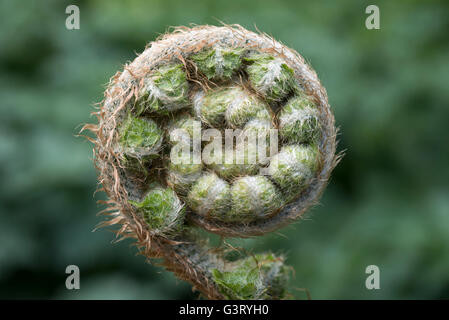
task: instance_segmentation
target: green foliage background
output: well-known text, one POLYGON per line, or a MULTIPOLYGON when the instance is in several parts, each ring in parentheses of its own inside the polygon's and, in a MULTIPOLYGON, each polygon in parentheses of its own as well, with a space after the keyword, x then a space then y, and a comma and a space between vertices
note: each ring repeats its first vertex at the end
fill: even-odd
POLYGON ((196 298, 189 285, 177 280, 170 274, 157 267, 145 265, 144 260, 127 241, 112 245, 113 234, 105 230, 90 232, 101 219, 95 215, 101 208, 96 205, 93 193, 96 187, 96 176, 91 161, 91 144, 75 136, 82 123, 95 121, 90 115, 93 103, 101 100, 104 87, 110 77, 169 26, 195 24, 238 23, 252 30, 258 28, 300 52, 315 68, 327 90, 341 132, 339 150, 346 150, 346 155, 336 170, 319 206, 302 222, 265 237, 244 241, 244 247, 258 252, 268 249, 288 254, 288 262, 296 271, 291 290, 297 298, 306 298, 304 292, 296 288, 307 288, 314 299, 449 298, 449 89, 449 41, 449 3, 441 1, 377 1, 381 11, 381 29, 369 31, 365 27, 365 9, 372 1, 298 1, 294 0, 198 1, 155 0, 151 1, 7 1, 0 3, 0 298, 114 299, 118 298, 157 299, 196 298), (65 267, 70 264, 79 265, 81 272, 81 291, 65 290, 65 267), (365 287, 365 267, 372 264, 379 265, 381 272, 381 290, 368 291, 365 287), (81 29, 69 31, 65 27, 65 7, 71 3, 79 5, 81 13, 81 29))

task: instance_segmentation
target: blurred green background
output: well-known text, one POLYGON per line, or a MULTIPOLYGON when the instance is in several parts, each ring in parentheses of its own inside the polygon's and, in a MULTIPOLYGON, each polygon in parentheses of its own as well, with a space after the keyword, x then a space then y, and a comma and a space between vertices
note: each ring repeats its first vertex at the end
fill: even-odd
POLYGON ((194 24, 238 23, 251 30, 258 28, 300 52, 316 70, 328 93, 340 131, 339 151, 346 150, 346 155, 335 171, 321 202, 304 221, 267 236, 236 243, 257 252, 268 249, 288 254, 288 262, 297 271, 291 285, 295 298, 306 299, 302 288, 308 289, 313 299, 384 299, 449 298, 449 40, 449 2, 423 1, 260 1, 171 1, 11 1, 0 1, 0 298, 115 299, 168 299, 197 298, 191 287, 158 267, 147 265, 128 241, 112 244, 113 234, 107 230, 91 232, 102 219, 95 214, 102 208, 95 204, 103 195, 92 196, 96 186, 96 174, 91 161, 91 144, 75 136, 83 123, 96 121, 90 114, 94 103, 100 101, 107 80, 169 26, 194 24), (81 272, 81 290, 65 289, 65 267, 71 264, 79 265, 81 272), (381 30, 365 29, 365 6, 375 3, 380 7, 381 30), (372 264, 380 267, 381 290, 365 289, 365 267, 372 264), (81 14, 80 30, 67 30, 65 9, 68 4, 78 4, 81 14))

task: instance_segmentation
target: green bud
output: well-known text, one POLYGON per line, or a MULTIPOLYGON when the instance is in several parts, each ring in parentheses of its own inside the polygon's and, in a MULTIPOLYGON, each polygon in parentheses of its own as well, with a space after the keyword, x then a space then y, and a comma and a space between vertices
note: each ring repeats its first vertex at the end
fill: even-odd
POLYGON ((193 185, 187 197, 187 203, 191 209, 200 215, 205 216, 210 216, 214 218, 222 219, 228 211, 230 206, 230 191, 229 184, 225 181, 221 179, 214 173, 204 173, 193 185))
POLYGON ((139 159, 155 157, 157 156, 160 150, 163 138, 163 132, 153 120, 144 118, 138 118, 129 114, 127 119, 122 123, 119 129, 119 143, 120 147, 127 158, 134 158, 139 159))
POLYGON ((231 188, 232 205, 232 209, 229 215, 233 221, 251 221, 259 218, 263 218, 272 214, 281 207, 280 196, 276 188, 270 180, 264 176, 246 176, 238 179, 234 182, 231 188))
POLYGON ((180 231, 184 221, 185 211, 183 205, 173 189, 160 187, 153 184, 141 202, 129 200, 130 204, 132 204, 143 217, 152 231, 159 234, 170 234, 180 231))
POLYGON ((241 66, 242 60, 241 60, 244 49, 238 48, 225 48, 218 46, 214 46, 213 48, 204 50, 196 54, 192 55, 192 59, 196 64, 199 70, 210 80, 217 80, 230 79, 241 66))
POLYGON ((301 94, 290 99, 281 111, 279 117, 279 124, 280 134, 283 140, 292 143, 304 143, 317 144, 321 136, 321 127, 319 119, 319 111, 309 97, 304 94, 301 94))
POLYGON ((193 98, 195 116, 211 127, 220 127, 224 125, 225 121, 225 113, 229 100, 225 93, 226 89, 224 88, 221 88, 213 90, 208 90, 207 92, 201 91, 197 92, 193 98))
POLYGON ((144 86, 140 93, 140 98, 138 102, 138 114, 145 112, 152 112, 162 114, 167 114, 185 107, 189 105, 188 92, 189 87, 186 74, 182 64, 168 64, 162 66, 157 69, 146 78, 144 82, 144 86))
POLYGON ((247 67, 248 78, 254 89, 260 93, 269 101, 280 101, 288 95, 295 88, 296 84, 294 76, 294 72, 282 59, 273 57, 272 55, 257 53, 253 53, 247 58, 244 59, 251 64, 247 67))
POLYGON ((282 258, 273 256, 273 254, 267 253, 248 257, 229 264, 224 272, 217 269, 212 269, 212 276, 220 292, 224 295, 226 299, 235 300, 284 299, 287 295, 286 288, 290 272, 288 267, 285 266, 282 258))
POLYGON ((317 146, 313 145, 309 146, 305 145, 290 145, 282 148, 279 153, 274 156, 271 160, 268 170, 271 177, 281 188, 288 200, 290 200, 298 196, 312 181, 317 175, 319 167, 319 150, 317 146))

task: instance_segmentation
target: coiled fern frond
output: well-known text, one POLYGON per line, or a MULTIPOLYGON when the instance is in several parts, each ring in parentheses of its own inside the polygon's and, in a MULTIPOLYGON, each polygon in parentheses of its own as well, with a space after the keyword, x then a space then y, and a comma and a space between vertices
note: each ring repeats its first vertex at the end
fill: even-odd
POLYGON ((299 54, 264 34, 257 34, 235 25, 218 27, 212 26, 182 27, 162 36, 112 78, 97 113, 98 124, 83 127, 94 132, 94 160, 102 190, 108 195, 106 214, 108 218, 101 226, 118 225, 117 236, 121 238, 134 238, 142 253, 149 259, 162 258, 163 265, 179 277, 189 282, 208 299, 282 299, 287 297, 286 287, 290 268, 284 265, 284 257, 269 252, 234 260, 229 259, 224 250, 211 250, 206 241, 200 239, 196 230, 201 228, 224 237, 249 237, 266 234, 296 221, 318 200, 338 159, 335 154, 336 142, 336 129, 325 91, 314 72, 299 54), (254 143, 240 138, 255 135, 266 151, 276 151, 264 159, 254 143), (221 148, 229 128, 235 136, 236 145, 221 148), (278 139, 271 140, 273 129, 278 133, 278 139), (206 129, 211 129, 206 137, 200 133, 206 129), (201 154, 200 162, 195 159, 194 154, 201 154))

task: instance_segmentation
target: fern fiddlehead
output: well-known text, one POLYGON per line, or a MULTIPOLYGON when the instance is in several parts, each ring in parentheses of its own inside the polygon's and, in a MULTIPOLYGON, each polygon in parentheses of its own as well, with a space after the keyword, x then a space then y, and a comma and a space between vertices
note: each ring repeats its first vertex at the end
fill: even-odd
POLYGON ((338 159, 335 155, 336 131, 327 96, 316 75, 299 54, 264 34, 256 34, 238 26, 201 26, 190 28, 177 28, 149 45, 145 51, 112 78, 97 113, 98 124, 84 126, 94 133, 94 161, 102 188, 108 197, 104 214, 109 217, 101 226, 118 225, 117 236, 121 238, 134 238, 142 253, 148 258, 162 258, 162 265, 180 278, 189 282, 208 299, 283 299, 288 295, 285 289, 289 273, 283 257, 270 253, 258 254, 231 261, 222 250, 211 250, 205 240, 200 239, 196 232, 198 228, 227 237, 249 237, 266 234, 297 220, 320 196, 338 159), (222 143, 228 129, 238 130, 235 147, 209 150, 205 142, 222 143), (254 144, 237 138, 241 135, 248 137, 253 132, 268 152, 275 142, 278 151, 263 159, 254 144), (200 134, 202 129, 215 129, 204 139, 200 134), (199 162, 189 155, 197 151, 203 156, 199 162), (270 133, 274 130, 279 133, 278 141, 272 140, 270 133), (199 133, 200 143, 192 142, 199 133))

